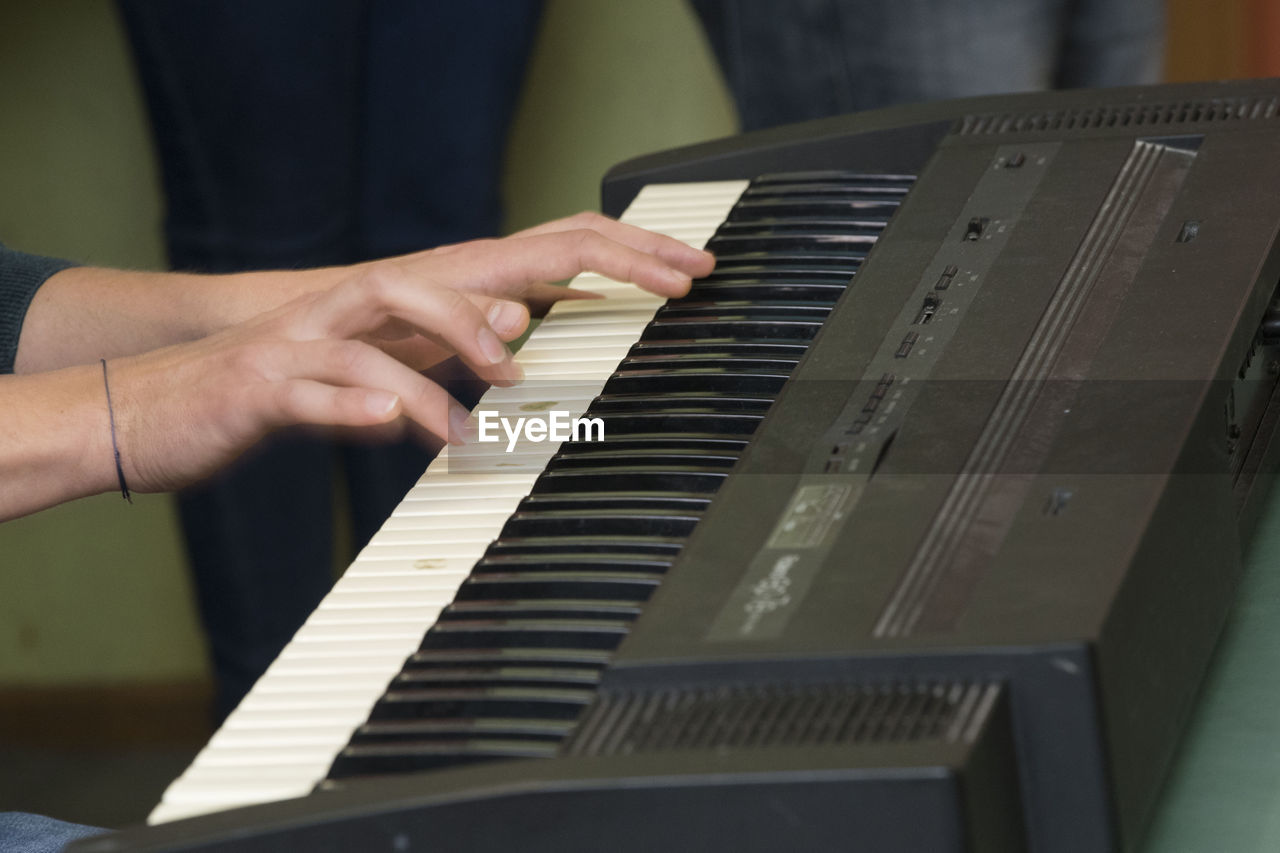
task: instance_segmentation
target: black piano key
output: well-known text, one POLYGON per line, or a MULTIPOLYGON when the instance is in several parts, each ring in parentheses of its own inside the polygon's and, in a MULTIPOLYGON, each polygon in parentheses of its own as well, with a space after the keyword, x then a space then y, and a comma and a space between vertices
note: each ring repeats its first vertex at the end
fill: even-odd
POLYGON ((750 221, 763 218, 794 217, 798 218, 845 219, 863 221, 870 219, 887 220, 900 204, 900 197, 892 192, 872 191, 863 193, 855 191, 844 192, 792 194, 755 194, 744 196, 729 217, 732 222, 750 221))
POLYGON ((604 423, 604 435, 631 434, 646 434, 667 435, 674 438, 686 436, 693 438, 715 438, 748 435, 754 432, 763 417, 763 413, 743 412, 694 412, 606 413, 598 415, 604 423))
POLYGON ((664 492, 675 491, 697 493, 711 493, 717 490, 727 475, 727 470, 696 469, 686 470, 676 466, 655 470, 637 466, 618 466, 605 469, 568 469, 556 471, 546 471, 538 478, 532 491, 538 493, 620 491, 650 490, 664 492))
POLYGON ((539 740, 527 741, 465 739, 448 741, 406 742, 384 745, 354 744, 345 748, 336 759, 328 778, 337 779, 396 773, 420 772, 456 765, 504 759, 546 757, 554 754, 555 745, 539 740))
POLYGON ((778 187, 819 185, 837 187, 850 185, 872 187, 901 187, 903 192, 913 184, 916 179, 915 175, 880 173, 868 173, 837 170, 814 170, 816 171, 773 173, 757 176, 752 181, 748 190, 782 192, 778 187))
MULTIPOLYGON (((704 298, 716 300, 746 300, 758 302, 768 299, 799 301, 803 300, 822 305, 833 305, 848 287, 848 281, 837 278, 829 281, 806 279, 799 277, 750 278, 744 275, 733 278, 725 278, 714 280, 701 280, 692 287, 689 297, 704 298)), ((851 274, 841 273, 847 278, 851 278, 851 274)))
MULTIPOLYGON (((624 465, 628 466, 649 465, 665 467, 672 465, 695 465, 701 467, 730 468, 738 461, 739 453, 718 453, 692 449, 666 448, 659 449, 583 452, 556 454, 549 462, 547 470, 564 470, 576 468, 606 467, 612 465, 624 465)), ((584 505, 576 509, 587 509, 584 505)))
POLYGON ((734 317, 748 318, 755 317, 813 319, 820 323, 830 314, 831 306, 800 301, 790 301, 778 299, 753 301, 745 300, 695 300, 687 299, 672 302, 657 311, 655 317, 661 320, 681 318, 703 318, 713 320, 734 317))
MULTIPOLYGON (((693 393, 764 394, 775 398, 791 372, 784 370, 751 370, 724 368, 701 368, 681 367, 672 368, 635 369, 617 372, 607 380, 602 390, 602 395, 618 395, 639 394, 643 395, 693 393)), ((677 397, 674 401, 679 406, 682 401, 677 397)))
POLYGON ((420 651, 414 652, 406 661, 405 668, 438 668, 488 666, 517 667, 557 667, 568 666, 604 668, 610 657, 610 652, 590 649, 539 649, 494 647, 490 648, 450 649, 434 649, 426 652, 420 651))
POLYGON ((704 509, 710 502, 709 496, 674 493, 652 493, 635 492, 631 493, 598 493, 555 495, 531 495, 523 499, 519 505, 521 510, 562 510, 567 511, 590 510, 603 507, 626 509, 662 508, 671 510, 692 509, 704 509))
POLYGON ((647 601, 661 580, 662 572, 591 571, 575 569, 571 562, 560 565, 549 563, 543 570, 523 571, 496 571, 491 568, 477 572, 462 585, 454 599, 459 601, 484 600, 496 597, 531 599, 536 598, 560 598, 647 601))
POLYGON ((713 357, 717 354, 722 353, 768 358, 777 356, 800 359, 809 345, 803 342, 757 339, 698 339, 641 340, 630 348, 627 358, 649 355, 657 355, 665 357, 692 356, 713 357))
POLYGON ((618 368, 618 374, 637 370, 690 369, 718 369, 750 371, 757 370, 791 372, 800 359, 794 356, 777 356, 769 357, 745 356, 727 352, 705 354, 688 354, 666 355, 660 354, 629 356, 622 361, 618 368))
POLYGON ((427 685, 449 685, 479 687, 541 687, 546 686, 577 687, 592 686, 600 683, 601 668, 589 666, 515 666, 493 665, 447 666, 414 665, 406 663, 405 668, 392 680, 393 689, 406 689, 427 685))
POLYGON ((448 649, 499 646, 533 648, 561 648, 614 649, 626 633, 629 622, 624 620, 564 620, 513 619, 509 620, 482 620, 437 622, 425 633, 420 650, 441 648, 448 649))
POLYGON ((667 436, 659 434, 611 434, 601 441, 591 442, 564 442, 558 452, 561 456, 578 455, 611 450, 681 448, 691 450, 703 450, 716 453, 741 451, 748 443, 747 438, 742 436, 718 437, 667 436))
POLYGON ((554 554, 608 555, 610 559, 624 559, 629 555, 637 558, 668 559, 683 547, 683 538, 642 537, 604 537, 574 536, 570 537, 543 537, 538 539, 516 538, 495 540, 486 550, 480 562, 505 556, 524 556, 554 554))
POLYGON ((816 335, 822 324, 822 320, 807 320, 784 316, 743 316, 738 318, 726 317, 713 319, 695 318, 675 318, 668 320, 655 319, 644 331, 647 340, 724 338, 771 339, 809 341, 816 335))
MULTIPOLYGON (((592 402, 589 414, 595 416, 610 414, 654 414, 681 415, 723 413, 727 414, 746 413, 765 414, 771 406, 775 396, 759 394, 749 395, 719 392, 705 393, 685 391, 666 394, 613 394, 603 395, 592 402)), ((682 441, 687 447, 693 444, 682 441)))
POLYGON ((508 718, 459 719, 389 720, 366 723, 359 727, 353 735, 353 742, 365 745, 422 740, 445 740, 461 738, 489 738, 558 740, 564 737, 573 724, 569 721, 552 719, 508 718))
POLYGON ((753 232, 745 231, 719 234, 708 244, 708 249, 717 255, 721 252, 731 253, 764 252, 769 253, 791 250, 805 250, 816 254, 828 253, 832 261, 843 255, 860 251, 864 253, 873 245, 878 236, 878 232, 864 232, 813 234, 761 231, 753 232))
POLYGON ((609 535, 676 537, 687 536, 701 517, 700 512, 688 511, 683 512, 656 510, 599 510, 590 512, 582 511, 514 512, 504 526, 500 536, 526 537, 540 536, 609 535))
POLYGON ((736 276, 744 269, 759 269, 762 276, 770 270, 784 271, 788 274, 807 273, 824 276, 831 274, 849 275, 857 270, 865 259, 869 247, 850 247, 842 252, 833 251, 829 248, 822 251, 816 251, 799 248, 776 247, 771 251, 753 250, 731 251, 722 246, 716 252, 717 266, 706 280, 715 280, 717 275, 731 270, 736 276))
MULTIPOLYGON (((479 560, 469 580, 476 578, 486 582, 490 573, 527 576, 531 573, 562 573, 569 575, 615 577, 632 581, 643 575, 645 579, 660 578, 674 559, 673 555, 658 553, 647 553, 632 549, 634 543, 630 542, 623 549, 588 554, 566 551, 488 553, 479 560)), ((523 541, 513 536, 512 541, 523 541)))
POLYGON ((436 686, 428 688, 390 689, 378 700, 371 712, 370 721, 438 718, 481 717, 529 717, 551 719, 571 718, 595 695, 591 688, 512 687, 468 688, 452 686, 436 686))
POLYGON ((731 219, 722 224, 716 232, 711 241, 721 241, 741 235, 754 234, 788 234, 800 237, 808 236, 816 240, 832 236, 862 236, 874 241, 887 223, 887 219, 861 219, 790 217, 763 217, 741 220, 731 219))
POLYGON ((605 599, 547 598, 525 599, 477 599, 455 602, 444 609, 439 618, 443 620, 529 618, 552 619, 592 619, 607 618, 633 620, 639 615, 640 608, 636 602, 605 599))

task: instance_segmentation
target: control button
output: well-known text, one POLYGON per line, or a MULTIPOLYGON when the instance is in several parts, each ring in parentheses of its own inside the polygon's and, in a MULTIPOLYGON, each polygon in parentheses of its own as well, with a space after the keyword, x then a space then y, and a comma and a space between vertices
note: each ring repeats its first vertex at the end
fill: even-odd
POLYGON ((928 324, 940 306, 943 301, 934 294, 930 293, 925 296, 920 310, 912 322, 913 325, 923 325, 928 324))
POLYGON ((1018 152, 1007 158, 1004 164, 1004 168, 1019 168, 1025 163, 1026 157, 1022 152, 1018 152))
POLYGON ((918 333, 913 331, 908 333, 903 339, 899 347, 895 353, 895 358, 906 358, 919 337, 918 333))
POLYGON ((964 241, 977 241, 982 235, 986 227, 989 223, 989 218, 985 217, 974 217, 969 220, 964 237, 964 241))
POLYGON ((958 271, 957 265, 948 265, 938 279, 934 286, 934 290, 944 290, 949 287, 958 271))

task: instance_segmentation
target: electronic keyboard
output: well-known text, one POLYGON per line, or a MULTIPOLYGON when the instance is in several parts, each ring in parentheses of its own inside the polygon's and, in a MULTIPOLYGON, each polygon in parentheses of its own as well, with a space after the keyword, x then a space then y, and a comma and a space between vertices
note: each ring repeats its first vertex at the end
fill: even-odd
POLYGON ((438 458, 257 685, 161 801, 148 828, 80 842, 71 850, 646 850, 1103 851, 1133 849, 1142 835, 1232 600, 1246 544, 1275 467, 1280 201, 1280 82, 1255 81, 991 97, 886 110, 744 135, 629 162, 605 177, 605 211, 715 251, 717 270, 670 303, 588 274, 574 283, 606 298, 559 303, 517 356, 528 377, 520 387, 490 390, 476 410, 510 422, 556 416, 602 428, 594 439, 475 442, 438 458))

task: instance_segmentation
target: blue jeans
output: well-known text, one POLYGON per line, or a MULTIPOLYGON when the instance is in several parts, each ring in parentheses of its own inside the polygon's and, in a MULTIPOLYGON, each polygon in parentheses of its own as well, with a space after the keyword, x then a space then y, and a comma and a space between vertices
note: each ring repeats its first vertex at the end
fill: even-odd
POLYGON ((1164 20, 1162 0, 988 0, 979 4, 946 0, 789 0, 785 4, 740 0, 692 0, 738 105, 745 131, 901 103, 1050 88, 1093 87, 1158 82, 1162 57, 1164 20))
POLYGON ((59 853, 65 845, 74 840, 104 833, 108 830, 64 822, 37 815, 18 812, 0 812, 0 850, 4 853, 59 853))
MULTIPOLYGON (((213 272, 342 264, 498 233, 501 216, 499 184, 505 139, 540 14, 541 0, 505 2, 499 15, 486 4, 417 0, 119 0, 154 129, 166 196, 165 235, 172 268, 213 272)), ((418 445, 342 445, 294 435, 277 439, 247 456, 226 474, 180 495, 179 507, 217 683, 219 716, 229 713, 331 587, 335 471, 351 513, 352 542, 357 549, 375 532, 427 465, 432 454, 418 445)))

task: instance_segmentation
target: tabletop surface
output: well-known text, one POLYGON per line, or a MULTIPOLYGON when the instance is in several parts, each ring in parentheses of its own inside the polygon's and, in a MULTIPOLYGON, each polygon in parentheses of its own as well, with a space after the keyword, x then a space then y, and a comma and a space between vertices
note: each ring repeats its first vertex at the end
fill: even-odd
POLYGON ((1280 851, 1280 490, 1274 490, 1245 559, 1246 572, 1211 669, 1145 843, 1139 848, 1142 853, 1243 853, 1280 851))

